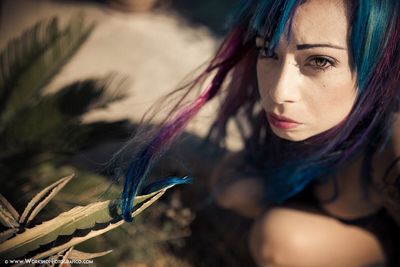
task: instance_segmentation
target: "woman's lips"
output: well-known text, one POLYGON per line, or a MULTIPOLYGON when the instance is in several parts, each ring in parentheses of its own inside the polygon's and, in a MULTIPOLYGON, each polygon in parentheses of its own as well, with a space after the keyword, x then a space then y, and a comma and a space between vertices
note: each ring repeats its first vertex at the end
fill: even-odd
POLYGON ((302 124, 298 122, 282 116, 277 115, 273 113, 268 113, 267 118, 268 116, 268 121, 269 121, 271 125, 277 128, 286 130, 291 129, 298 127, 298 126, 302 124))

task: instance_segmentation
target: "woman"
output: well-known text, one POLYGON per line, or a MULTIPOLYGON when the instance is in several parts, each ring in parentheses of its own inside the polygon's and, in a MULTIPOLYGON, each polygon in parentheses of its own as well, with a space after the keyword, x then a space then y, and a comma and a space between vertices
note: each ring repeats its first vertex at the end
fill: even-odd
POLYGON ((342 0, 310 0, 306 1, 284 0, 245 1, 238 11, 233 28, 207 69, 189 86, 188 91, 212 75, 212 81, 195 101, 175 110, 138 150, 131 164, 126 170, 122 207, 125 219, 129 221, 135 195, 154 162, 196 113, 221 90, 225 81, 230 81, 225 98, 216 121, 210 132, 210 136, 220 140, 224 139, 227 122, 232 118, 240 118, 245 144, 243 153, 229 157, 214 176, 218 203, 224 207, 235 210, 244 215, 257 217, 250 238, 250 247, 258 266, 400 266, 396 260, 399 244, 399 230, 394 221, 400 224, 399 169, 397 158, 400 154, 400 122, 396 120, 399 98, 400 72, 400 5, 397 0, 350 1, 342 0))

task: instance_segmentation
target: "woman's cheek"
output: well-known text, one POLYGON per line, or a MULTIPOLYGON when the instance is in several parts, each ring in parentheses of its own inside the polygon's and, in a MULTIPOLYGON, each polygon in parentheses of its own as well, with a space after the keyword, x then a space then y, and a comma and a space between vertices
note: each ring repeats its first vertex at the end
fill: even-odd
POLYGON ((323 94, 319 94, 319 97, 315 99, 317 101, 314 106, 315 108, 313 112, 318 119, 320 126, 327 129, 322 130, 327 130, 337 125, 347 117, 351 110, 355 100, 355 91, 353 83, 349 82, 345 82, 341 83, 329 84, 325 83, 320 87, 324 90, 323 94))

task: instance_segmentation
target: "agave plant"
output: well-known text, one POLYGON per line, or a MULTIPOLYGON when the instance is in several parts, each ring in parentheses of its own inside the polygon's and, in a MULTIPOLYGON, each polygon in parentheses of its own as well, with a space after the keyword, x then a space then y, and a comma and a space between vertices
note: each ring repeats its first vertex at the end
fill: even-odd
MULTIPOLYGON (((0 235, 0 266, 5 260, 24 259, 88 259, 104 255, 109 252, 91 253, 80 252, 74 248, 77 244, 118 227, 123 224, 120 214, 118 199, 103 201, 94 200, 102 189, 98 184, 106 184, 89 174, 84 177, 73 190, 66 188, 60 194, 59 192, 73 177, 69 176, 55 182, 54 178, 68 173, 60 170, 69 165, 68 156, 84 148, 104 140, 104 133, 116 133, 120 136, 126 132, 125 121, 111 123, 101 122, 86 124, 82 123, 81 117, 90 110, 106 107, 109 104, 122 98, 127 84, 126 79, 114 74, 98 79, 91 79, 75 82, 53 93, 44 93, 45 87, 86 40, 94 28, 94 24, 86 25, 81 17, 72 19, 65 28, 60 29, 56 18, 49 21, 41 21, 8 44, 0 56, 0 181, 2 185, 0 200, 0 230, 5 229, 0 235), (56 198, 70 202, 60 210, 67 210, 73 205, 80 205, 55 217, 52 205, 61 203, 56 198), (42 188, 53 183, 34 197, 24 209, 19 205, 28 201, 28 196, 38 188, 42 188), (88 181, 96 187, 95 191, 83 189, 88 181), (47 211, 50 221, 40 219, 47 211), (36 174, 46 168, 46 175, 36 174), (24 210, 21 215, 15 210, 24 210), (77 196, 80 189, 83 193, 77 196), (85 197, 83 202, 81 196, 85 197)), ((167 182, 152 186, 135 200, 136 205, 133 211, 133 217, 141 212, 161 196, 170 187, 167 182)), ((77 169, 77 173, 82 178, 82 171, 77 169)))
POLYGON ((68 157, 80 150, 97 144, 105 138, 126 133, 125 125, 128 121, 82 123, 82 116, 91 110, 105 108, 110 104, 123 98, 126 87, 129 83, 126 78, 115 74, 110 74, 103 77, 74 82, 52 93, 45 93, 46 86, 79 49, 95 28, 95 23, 87 24, 82 15, 71 19, 63 28, 59 27, 57 18, 41 21, 10 42, 0 54, 0 179, 3 186, 2 190, 10 198, 13 193, 19 199, 22 195, 13 192, 27 181, 34 186, 38 181, 26 173, 48 161, 56 165, 64 164, 68 157))
MULTIPOLYGON (((97 123, 83 125, 80 118, 90 110, 102 108, 124 97, 124 91, 127 85, 127 79, 114 74, 109 74, 102 78, 90 79, 74 82, 51 94, 43 94, 46 86, 83 44, 95 27, 95 24, 85 25, 82 15, 72 19, 65 28, 60 29, 56 18, 46 21, 41 21, 15 39, 9 42, 6 48, 0 54, 0 160, 9 159, 21 154, 36 154, 46 151, 63 151, 72 152, 86 143, 90 134, 100 126, 104 131, 104 124, 97 123)), ((107 125, 114 126, 111 122, 107 125)))
MULTIPOLYGON (((91 203, 85 206, 79 206, 61 214, 50 220, 32 227, 29 225, 35 217, 74 176, 74 174, 61 179, 47 187, 40 192, 30 201, 20 216, 16 210, 1 194, 0 197, 0 222, 8 229, 0 234, 0 260, 3 264, 7 261, 10 263, 19 263, 24 264, 25 259, 39 260, 56 258, 65 260, 69 259, 80 260, 86 260, 105 255, 112 251, 108 251, 97 253, 87 253, 76 250, 74 246, 96 236, 103 234, 124 224, 120 210, 120 201, 117 199, 91 203)), ((136 216, 152 204, 164 194, 166 190, 174 185, 167 185, 148 194, 135 197, 136 208, 132 211, 132 216, 136 216)), ((181 179, 182 183, 186 183, 189 179, 181 179)), ((148 188, 155 188, 151 184, 148 188)))

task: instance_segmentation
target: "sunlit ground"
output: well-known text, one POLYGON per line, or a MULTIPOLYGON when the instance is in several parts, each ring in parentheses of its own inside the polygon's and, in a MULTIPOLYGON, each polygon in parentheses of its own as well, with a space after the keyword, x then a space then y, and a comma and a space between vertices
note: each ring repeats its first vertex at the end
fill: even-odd
MULTIPOLYGON (((187 1, 162 1, 155 9, 144 12, 134 12, 113 8, 108 1, 18 1, 8 0, 1 2, 0 48, 4 49, 8 41, 19 36, 22 32, 40 20, 47 20, 55 16, 60 19, 60 25, 66 25, 68 21, 83 13, 88 24, 94 22, 96 27, 88 39, 79 50, 46 87, 46 93, 51 93, 68 84, 88 78, 100 78, 112 73, 127 80, 127 96, 107 108, 91 112, 84 117, 83 122, 104 121, 129 120, 131 126, 124 129, 123 137, 100 141, 97 146, 79 152, 68 159, 68 167, 63 172, 74 170, 78 174, 73 186, 60 199, 56 200, 57 212, 49 208, 45 214, 54 216, 61 210, 67 209, 78 203, 86 203, 92 199, 96 200, 97 187, 91 188, 78 178, 80 173, 101 173, 103 166, 115 151, 121 146, 144 113, 156 100, 190 78, 190 73, 211 58, 221 41, 225 29, 222 23, 234 1, 193 1, 190 6, 187 1), (81 172, 73 169, 78 167, 81 172)), ((103 266, 253 266, 247 252, 246 231, 249 222, 241 220, 233 214, 217 209, 210 198, 206 187, 209 174, 215 161, 207 150, 201 151, 197 148, 205 135, 215 113, 216 102, 207 107, 188 127, 185 140, 172 150, 156 169, 153 176, 180 175, 192 175, 195 179, 194 184, 171 191, 133 223, 83 244, 82 250, 93 252, 114 249, 111 254, 95 260, 96 265, 103 266), (228 223, 229 231, 225 230, 228 223)), ((61 175, 59 165, 55 168, 46 166, 40 168, 41 176, 34 176, 35 186, 28 183, 17 190, 30 196, 46 183, 46 178, 39 182, 38 177, 46 177, 46 171, 52 169, 52 176, 61 175)), ((240 145, 234 137, 229 144, 230 149, 238 149, 240 145)), ((19 199, 16 206, 22 205, 25 200, 19 199)), ((106 180, 95 180, 95 184, 106 180)))

